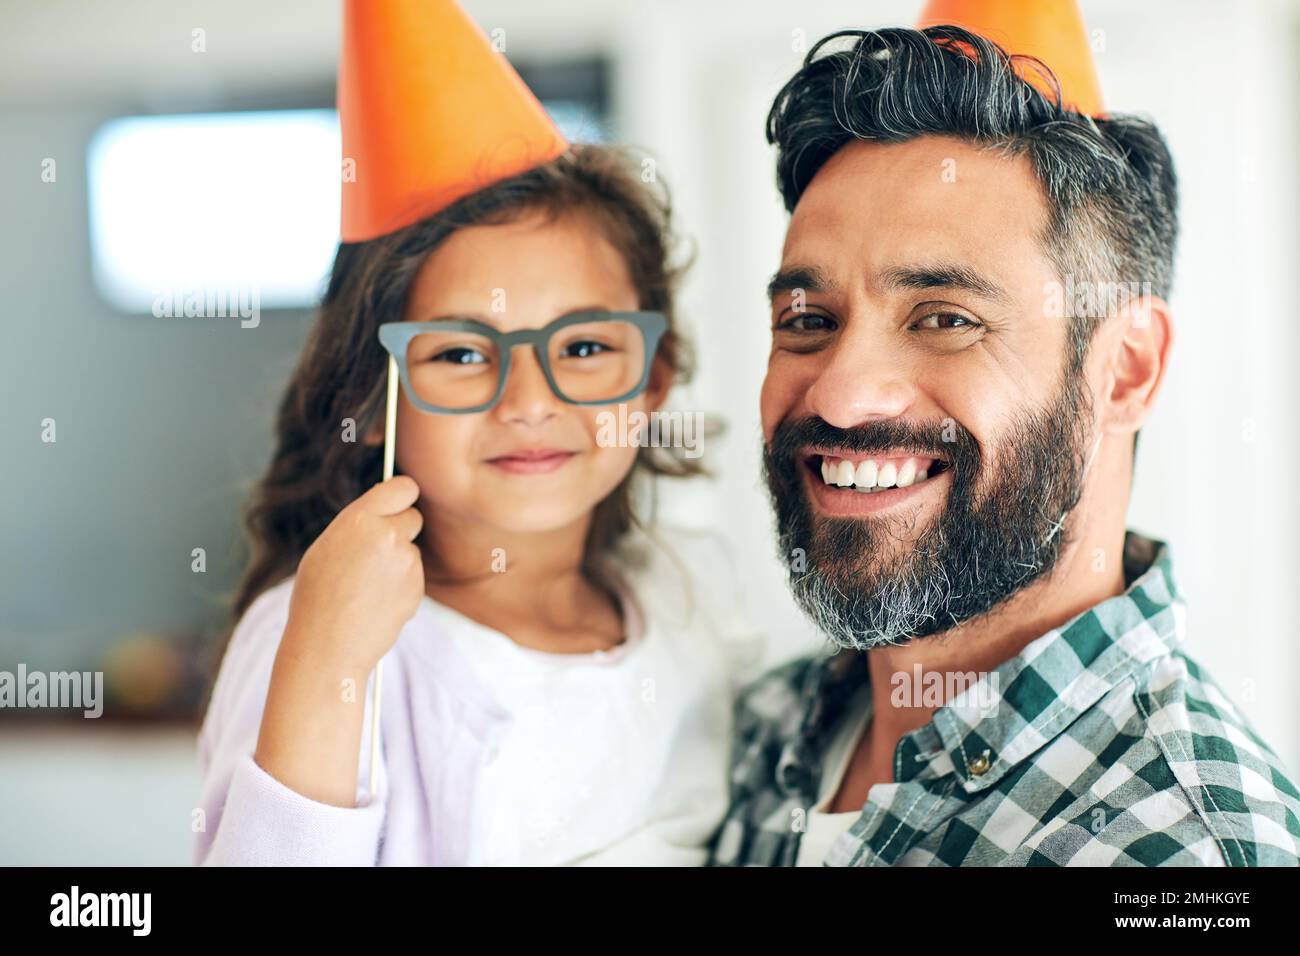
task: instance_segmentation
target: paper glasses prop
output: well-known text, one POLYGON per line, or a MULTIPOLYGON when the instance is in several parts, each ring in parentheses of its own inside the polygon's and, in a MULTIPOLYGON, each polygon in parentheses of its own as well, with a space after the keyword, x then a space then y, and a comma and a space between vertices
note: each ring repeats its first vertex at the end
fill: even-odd
MULTIPOLYGON (((566 403, 583 406, 606 405, 630 399, 645 390, 658 344, 668 325, 663 313, 590 311, 561 316, 540 329, 524 329, 503 333, 477 320, 384 323, 378 328, 379 339, 389 353, 383 479, 393 478, 396 443, 396 417, 399 380, 412 404, 426 413, 465 414, 485 411, 495 406, 504 392, 515 346, 531 346, 552 392, 566 403)), ((376 794, 382 669, 382 659, 376 664, 372 709, 369 792, 376 794)))

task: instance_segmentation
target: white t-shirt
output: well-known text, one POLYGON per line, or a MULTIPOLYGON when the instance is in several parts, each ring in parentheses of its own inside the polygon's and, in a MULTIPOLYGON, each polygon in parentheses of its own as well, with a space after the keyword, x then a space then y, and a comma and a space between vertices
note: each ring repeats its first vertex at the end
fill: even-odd
POLYGON ((824 770, 819 786, 817 804, 808 812, 796 859, 796 866, 821 866, 831 845, 862 815, 861 809, 831 814, 826 810, 839 790, 851 758, 869 721, 870 711, 862 697, 864 691, 860 691, 845 709, 846 718, 827 748, 823 764, 824 770))
POLYGON ((697 865, 705 862, 707 842, 726 811, 734 693, 761 663, 762 639, 746 622, 733 554, 718 535, 663 527, 654 534, 632 531, 614 557, 626 623, 625 641, 608 652, 553 654, 524 647, 426 596, 385 658, 377 800, 368 795, 370 693, 364 693, 365 727, 358 766, 358 805, 346 809, 315 802, 280 783, 253 760, 272 665, 287 618, 293 578, 262 593, 239 622, 226 652, 199 738, 205 826, 196 836, 196 862, 205 864, 502 865, 610 864, 697 865))

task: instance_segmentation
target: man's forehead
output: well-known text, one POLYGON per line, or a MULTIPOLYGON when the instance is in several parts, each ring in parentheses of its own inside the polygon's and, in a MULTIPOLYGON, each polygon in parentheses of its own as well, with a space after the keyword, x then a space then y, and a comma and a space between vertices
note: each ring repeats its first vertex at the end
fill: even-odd
POLYGON ((818 170, 804 193, 805 197, 822 178, 846 175, 863 176, 894 185, 936 188, 962 184, 977 185, 985 189, 1011 188, 1041 198, 1038 181, 1028 157, 1024 152, 1005 149, 991 143, 977 143, 963 137, 949 134, 927 134, 900 141, 851 140, 837 150, 818 170))
POLYGON ((900 143, 851 142, 840 150, 818 171, 793 212, 783 249, 782 271, 814 267, 831 279, 843 263, 877 272, 905 263, 958 263, 985 274, 1049 267, 1040 242, 1048 211, 1042 189, 1027 158, 981 148, 948 136, 926 136, 900 143))

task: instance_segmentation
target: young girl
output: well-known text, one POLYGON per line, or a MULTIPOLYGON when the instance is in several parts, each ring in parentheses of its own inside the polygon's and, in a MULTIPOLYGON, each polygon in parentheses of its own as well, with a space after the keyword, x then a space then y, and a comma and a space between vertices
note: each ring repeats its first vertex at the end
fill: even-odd
POLYGON ((484 189, 388 237, 341 246, 319 317, 279 410, 277 451, 248 512, 254 555, 233 608, 238 617, 198 741, 205 782, 195 860, 205 864, 698 864, 724 811, 733 691, 760 653, 729 575, 733 560, 712 536, 642 528, 631 498, 638 474, 689 474, 689 462, 629 441, 600 443, 602 399, 623 391, 629 417, 657 409, 685 365, 682 341, 674 331, 667 206, 624 155, 604 147, 573 147, 559 158, 484 189), (397 419, 397 477, 380 482, 385 355, 376 332, 384 323, 423 323, 397 344, 406 368, 397 419), (369 794, 369 674, 384 659, 377 789, 369 794), (507 349, 492 334, 549 329, 547 342, 507 349))

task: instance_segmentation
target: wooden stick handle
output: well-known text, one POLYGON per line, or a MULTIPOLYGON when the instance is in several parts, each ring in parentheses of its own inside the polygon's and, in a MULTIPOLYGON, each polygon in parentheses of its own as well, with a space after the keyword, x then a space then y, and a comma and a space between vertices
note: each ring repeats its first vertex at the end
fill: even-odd
MULTIPOLYGON (((384 481, 391 479, 394 473, 399 376, 395 358, 390 354, 388 363, 387 394, 383 474, 384 481)), ((376 794, 379 741, 381 691, 383 658, 376 663, 373 692, 368 790, 372 796, 376 794)))

